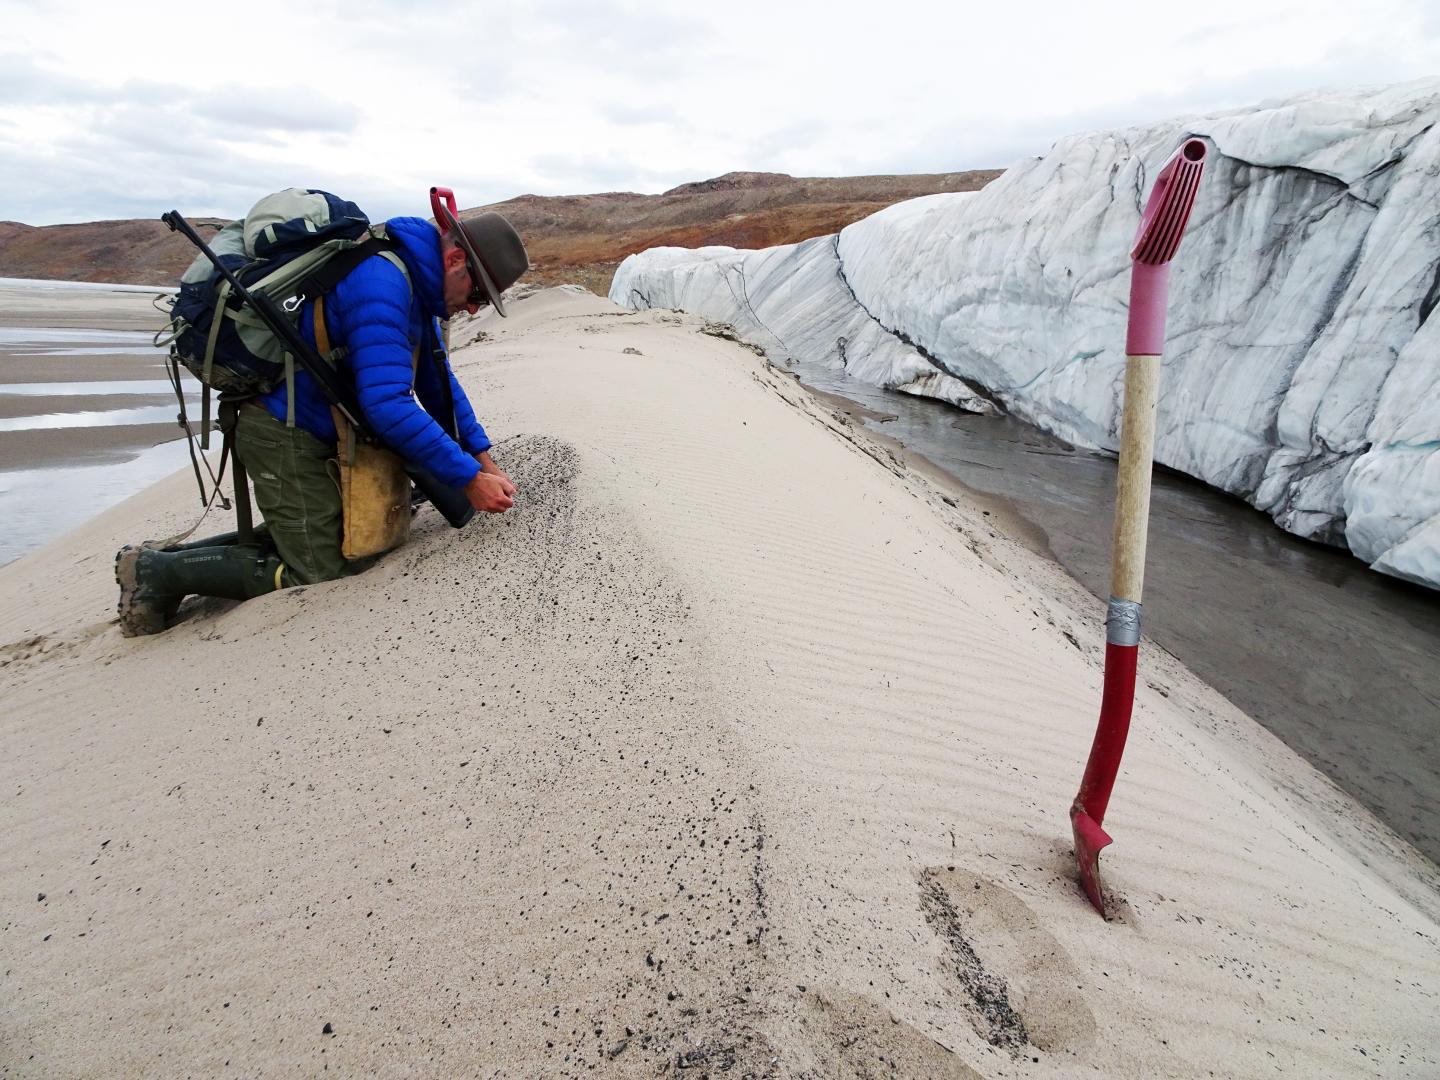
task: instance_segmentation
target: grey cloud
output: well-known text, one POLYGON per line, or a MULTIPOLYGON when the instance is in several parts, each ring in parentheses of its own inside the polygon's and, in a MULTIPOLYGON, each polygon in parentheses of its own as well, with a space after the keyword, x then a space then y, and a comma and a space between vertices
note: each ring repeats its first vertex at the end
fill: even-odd
POLYGON ((691 130, 692 126, 677 109, 668 105, 648 103, 624 103, 604 104, 600 106, 600 114, 613 123, 623 126, 638 126, 652 124, 663 124, 680 130, 691 130))
POLYGON ((102 88, 98 85, 42 66, 29 56, 13 53, 0 54, 0 104, 36 106, 88 104, 100 100, 102 88))
POLYGON ((834 127, 829 121, 813 119, 786 125, 758 135, 747 143, 746 163, 729 166, 734 169, 753 168, 774 171, 772 166, 782 155, 798 151, 803 152, 817 146, 830 137, 834 127))
POLYGON ((1155 90, 1132 98, 1081 111, 1061 112, 1012 124, 977 124, 971 121, 954 121, 928 132, 919 140, 873 157, 873 166, 882 171, 930 172, 985 168, 1005 168, 1023 158, 1045 155, 1058 139, 1072 135, 1150 125, 1173 117, 1177 122, 1177 138, 1185 117, 1249 107, 1309 90, 1374 82, 1375 57, 1330 55, 1323 63, 1300 71, 1278 67, 1224 83, 1155 90))
POLYGON ((0 104, 27 106, 65 106, 99 110, 101 123, 108 125, 119 110, 157 110, 172 121, 176 115, 188 113, 227 131, 233 138, 237 131, 255 135, 268 131, 352 133, 359 125, 360 112, 355 106, 297 86, 250 89, 237 85, 226 85, 198 91, 192 87, 149 80, 128 80, 118 87, 46 68, 28 57, 9 54, 0 56, 0 104))
POLYGON ((0 163, 0 207, 4 216, 32 224, 157 216, 164 211, 178 206, 190 213, 227 215, 226 195, 231 192, 217 180, 214 189, 201 195, 193 178, 140 161, 96 158, 74 154, 56 155, 35 159, 8 149, 0 163))
POLYGON ((462 0, 429 0, 420 12, 412 0, 344 0, 344 2, 319 6, 333 18, 339 20, 372 20, 392 28, 397 34, 415 28, 422 30, 437 46, 451 40, 456 32, 468 25, 483 25, 487 20, 473 18, 474 5, 462 0))
POLYGON ((416 101, 417 110, 467 114, 525 93, 527 60, 513 30, 511 15, 503 10, 479 19, 462 3, 428 3, 421 18, 414 15, 414 3, 385 0, 364 0, 356 6, 345 6, 346 54, 371 79, 395 79, 397 92, 407 92, 405 59, 422 57, 427 79, 451 87, 443 99, 416 101))
POLYGON ((705 21, 672 11, 650 10, 618 10, 586 0, 537 0, 526 8, 524 19, 545 23, 599 50, 612 46, 622 46, 628 50, 648 47, 689 51, 694 42, 706 40, 712 32, 705 21))
POLYGON ((611 75, 621 69, 627 77, 648 81, 685 76, 700 67, 709 53, 714 33, 704 21, 676 12, 653 10, 617 10, 585 0, 538 0, 507 21, 510 41, 518 46, 545 50, 548 60, 562 59, 573 67, 583 67, 611 75))
POLYGON ((112 159, 131 160, 147 156, 166 161, 207 158, 213 154, 208 130, 189 113, 178 108, 141 108, 123 104, 107 110, 99 122, 87 125, 85 129, 67 140, 67 150, 99 160, 112 159))
POLYGON ((625 191, 659 191, 696 177, 686 174, 677 179, 670 170, 652 170, 624 155, 614 155, 603 158, 587 155, 557 152, 535 156, 528 163, 540 176, 535 194, 571 194, 618 190, 625 191))
POLYGON ((145 80, 130 79, 116 87, 100 85, 94 103, 108 106, 120 102, 132 107, 160 107, 171 106, 182 107, 196 99, 195 90, 176 84, 145 80))
POLYGON ((120 111, 114 125, 95 130, 57 150, 40 149, 12 137, 0 136, 0 217, 34 224, 154 216, 175 207, 189 215, 231 217, 241 215, 260 195, 288 186, 319 187, 355 200, 374 217, 428 213, 428 188, 317 168, 316 159, 270 162, 204 137, 189 138, 184 116, 169 126, 159 117, 148 134, 142 111, 120 111))
POLYGON ((192 92, 182 87, 148 80, 129 80, 118 87, 101 81, 90 80, 37 63, 33 58, 16 54, 0 54, 0 103, 33 106, 106 106, 120 99, 133 104, 158 105, 170 100, 188 98, 192 92))
POLYGON ((329 98, 301 87, 286 87, 255 89, 232 85, 219 87, 195 99, 193 110, 197 116, 218 122, 231 128, 293 132, 319 132, 350 133, 357 130, 361 113, 354 105, 329 98))
POLYGON ((1222 24, 1198 27, 1178 37, 1175 42, 1176 47, 1184 50, 1197 49, 1212 45, 1222 49, 1228 47, 1229 43, 1240 37, 1264 37, 1274 33, 1274 17, 1258 10, 1247 18, 1230 17, 1222 24))
POLYGON ((232 169, 244 176, 242 167, 227 155, 195 152, 184 158, 169 147, 139 140, 120 125, 115 130, 90 132, 59 147, 41 146, 11 134, 0 134, 0 215, 32 224, 152 216, 172 207, 159 204, 186 205, 176 200, 181 194, 200 194, 200 184, 187 178, 204 176, 203 183, 216 189, 204 199, 207 214, 225 203, 225 188, 233 182, 232 169))

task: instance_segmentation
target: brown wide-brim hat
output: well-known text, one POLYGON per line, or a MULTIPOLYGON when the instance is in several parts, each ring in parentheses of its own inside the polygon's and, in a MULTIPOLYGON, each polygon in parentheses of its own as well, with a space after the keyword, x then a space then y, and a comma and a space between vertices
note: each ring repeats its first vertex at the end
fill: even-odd
POLYGON ((465 251, 473 274, 482 284, 490 303, 501 316, 508 316, 500 295, 518 280, 529 268, 528 257, 520 236, 506 218, 495 212, 487 212, 455 223, 449 232, 465 251))

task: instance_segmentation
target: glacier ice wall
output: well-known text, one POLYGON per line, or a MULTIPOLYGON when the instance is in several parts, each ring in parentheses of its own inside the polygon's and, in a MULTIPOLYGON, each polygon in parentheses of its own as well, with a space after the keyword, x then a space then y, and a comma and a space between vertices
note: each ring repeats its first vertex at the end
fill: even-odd
POLYGON ((831 236, 759 251, 660 248, 629 257, 617 270, 610 297, 623 305, 681 308, 733 324, 742 337, 781 357, 827 360, 863 380, 981 411, 1001 407, 1080 446, 1117 449, 1129 276, 1129 247, 1154 175, 1177 144, 1195 134, 1213 146, 1190 225, 1171 274, 1169 318, 1156 447, 1157 460, 1248 500, 1297 535, 1343 546, 1386 573, 1440 588, 1440 317, 1431 317, 1440 295, 1440 78, 1387 87, 1321 91, 1253 108, 1062 139, 1046 156, 1018 164, 978 193, 934 195, 895 205, 831 236))

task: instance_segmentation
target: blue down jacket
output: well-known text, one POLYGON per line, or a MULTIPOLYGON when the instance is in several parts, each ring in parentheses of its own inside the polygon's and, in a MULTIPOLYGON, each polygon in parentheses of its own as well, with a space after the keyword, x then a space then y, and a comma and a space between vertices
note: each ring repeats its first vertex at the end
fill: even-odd
MULTIPOLYGON (((427 326, 445 316, 439 231, 424 218, 402 217, 386 222, 389 235, 399 241, 398 253, 408 269, 413 291, 396 265, 379 255, 366 259, 337 284, 325 301, 325 321, 333 345, 345 344, 350 351, 339 363, 350 370, 364 414, 386 445, 409 462, 426 467, 444 483, 461 488, 480 470, 474 455, 488 449, 491 444, 446 359, 445 372, 453 393, 459 446, 431 416, 443 416, 446 403, 437 367, 430 356, 427 326), (417 344, 423 349, 412 380, 412 357, 417 344)), ((327 402, 306 371, 295 371, 295 423, 324 442, 334 443, 338 435, 327 402)), ((261 400, 271 415, 284 422, 289 397, 284 382, 261 400)), ((314 344, 313 304, 307 304, 301 313, 301 328, 307 340, 314 344)))

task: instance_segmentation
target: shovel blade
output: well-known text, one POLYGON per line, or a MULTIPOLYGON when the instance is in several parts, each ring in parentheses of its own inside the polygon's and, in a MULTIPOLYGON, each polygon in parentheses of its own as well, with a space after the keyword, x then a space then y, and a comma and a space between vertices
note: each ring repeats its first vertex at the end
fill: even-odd
POLYGON ((1077 804, 1072 807, 1071 814, 1074 848, 1082 884, 1088 898, 1098 913, 1105 917, 1105 909, 1099 874, 1098 859, 1101 850, 1112 843, 1112 839, 1094 819, 1077 804))

